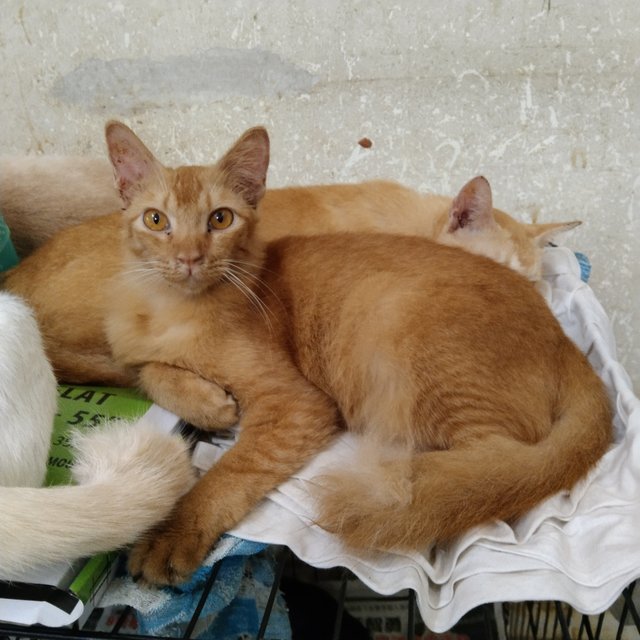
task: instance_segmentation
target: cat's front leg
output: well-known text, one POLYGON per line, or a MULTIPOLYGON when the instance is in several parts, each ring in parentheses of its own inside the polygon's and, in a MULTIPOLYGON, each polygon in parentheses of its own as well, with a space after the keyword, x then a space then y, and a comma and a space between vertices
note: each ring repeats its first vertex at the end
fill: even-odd
POLYGON ((328 445, 338 432, 339 416, 333 402, 321 392, 306 382, 296 388, 290 387, 266 397, 258 396, 245 413, 238 442, 220 460, 178 503, 174 512, 168 521, 150 533, 133 548, 129 560, 129 568, 132 575, 152 584, 178 584, 186 580, 192 572, 200 566, 221 534, 232 528, 271 490, 287 479, 307 462, 310 458, 328 445))
POLYGON ((159 362, 152 362, 144 365, 139 371, 139 384, 154 402, 201 429, 210 430, 225 428, 235 425, 239 420, 238 408, 234 398, 217 384, 200 376, 189 370, 159 362))

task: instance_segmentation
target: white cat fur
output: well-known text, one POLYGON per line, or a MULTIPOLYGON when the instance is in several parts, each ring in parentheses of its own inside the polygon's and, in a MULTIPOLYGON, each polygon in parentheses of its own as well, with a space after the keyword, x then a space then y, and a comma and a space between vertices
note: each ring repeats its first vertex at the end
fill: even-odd
POLYGON ((54 416, 57 405, 56 381, 49 363, 45 355, 39 330, 31 309, 17 297, 0 291, 0 484, 8 486, 40 486, 44 478, 54 416))
POLYGON ((0 579, 19 579, 30 568, 73 559, 120 548, 131 543, 151 527, 168 516, 178 498, 192 486, 193 476, 186 443, 178 436, 166 436, 155 431, 152 426, 119 421, 102 426, 76 438, 76 462, 72 473, 81 486, 60 486, 44 488, 0 487, 0 504, 2 511, 0 521, 0 579))
POLYGON ((75 446, 77 451, 73 474, 80 486, 38 488, 44 478, 57 400, 56 381, 43 349, 39 331, 32 312, 19 298, 0 291, 0 486, 0 579, 19 579, 31 568, 118 548, 131 543, 152 526, 167 517, 177 499, 190 488, 194 480, 186 443, 179 437, 158 433, 142 419, 136 422, 118 421, 76 436, 75 446))

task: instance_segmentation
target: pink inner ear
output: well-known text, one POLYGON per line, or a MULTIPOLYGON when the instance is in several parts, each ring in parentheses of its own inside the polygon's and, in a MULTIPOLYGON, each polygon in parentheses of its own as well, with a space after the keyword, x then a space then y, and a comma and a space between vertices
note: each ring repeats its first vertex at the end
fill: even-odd
POLYGON ((134 158, 128 149, 124 149, 117 155, 113 155, 112 159, 121 192, 128 190, 134 185, 142 181, 144 177, 150 173, 149 168, 149 163, 140 158, 134 158))
POLYGON ((107 135, 109 156, 114 168, 116 184, 124 204, 128 206, 131 202, 136 191, 140 190, 145 182, 154 174, 153 161, 151 155, 133 133, 128 131, 112 130, 107 135))
POLYGON ((454 201, 451 209, 449 214, 450 218, 450 224, 449 231, 452 232, 465 227, 469 222, 469 211, 456 205, 454 201))
POLYGON ((466 227, 474 229, 480 229, 494 224, 491 189, 487 180, 483 176, 478 176, 465 184, 453 201, 449 213, 450 222, 448 231, 453 232, 466 227))
POLYGON ((231 188, 241 194, 250 206, 256 206, 264 194, 269 160, 269 139, 266 131, 260 126, 247 131, 220 160, 219 166, 226 175, 226 180, 231 188))

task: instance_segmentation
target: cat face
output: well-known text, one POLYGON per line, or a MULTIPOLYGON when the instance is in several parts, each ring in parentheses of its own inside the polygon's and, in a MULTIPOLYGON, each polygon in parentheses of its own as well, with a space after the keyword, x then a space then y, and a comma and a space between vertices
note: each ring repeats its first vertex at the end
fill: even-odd
POLYGON ((152 285, 162 282, 189 295, 200 293, 224 280, 233 281, 242 273, 254 251, 253 230, 257 217, 257 206, 264 192, 269 153, 268 136, 263 128, 250 129, 214 166, 192 166, 169 169, 160 164, 133 133, 121 123, 110 123, 107 128, 107 140, 118 187, 124 204, 124 223, 125 244, 129 257, 129 276, 152 285))
POLYGON ((251 232, 256 218, 256 211, 239 195, 220 182, 214 170, 194 167, 186 167, 175 170, 167 170, 161 183, 136 196, 124 213, 128 248, 136 268, 159 277, 172 286, 191 294, 197 294, 220 282, 235 261, 243 261, 243 250, 250 245, 251 232))

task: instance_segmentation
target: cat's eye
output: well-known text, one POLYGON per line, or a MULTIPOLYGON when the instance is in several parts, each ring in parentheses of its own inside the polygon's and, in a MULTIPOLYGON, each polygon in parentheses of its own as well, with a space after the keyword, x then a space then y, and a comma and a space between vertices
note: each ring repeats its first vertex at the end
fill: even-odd
POLYGON ((167 215, 160 211, 155 209, 148 209, 143 214, 143 222, 147 228, 153 231, 165 231, 169 229, 170 224, 167 215))
POLYGON ((209 218, 208 225, 209 230, 222 230, 228 228, 233 221, 234 217, 233 210, 226 208, 220 208, 212 212, 209 218))

